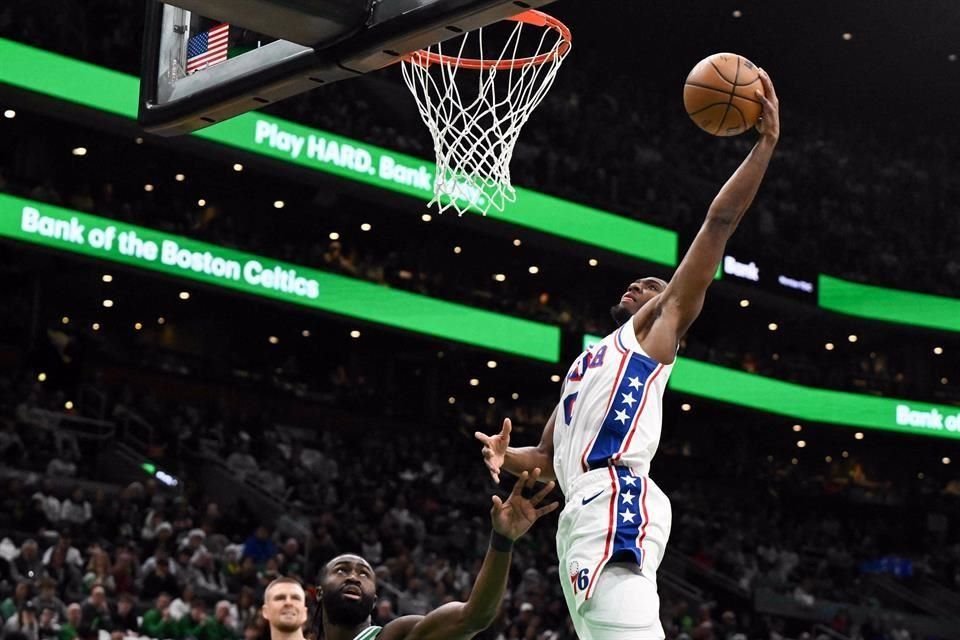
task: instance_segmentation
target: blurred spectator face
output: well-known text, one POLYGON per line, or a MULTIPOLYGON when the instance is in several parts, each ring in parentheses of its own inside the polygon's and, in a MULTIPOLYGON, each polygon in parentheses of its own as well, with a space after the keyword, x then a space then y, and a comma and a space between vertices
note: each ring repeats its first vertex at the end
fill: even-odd
POLYGON ((192 603, 191 610, 191 615, 192 619, 196 622, 203 622, 206 618, 206 611, 205 606, 202 601, 197 600, 192 603))
POLYGON ((55 596, 56 586, 56 582, 48 578, 41 580, 39 588, 40 596, 45 599, 53 598, 55 596))
POLYGON ((92 604, 98 608, 103 608, 106 604, 106 596, 104 588, 98 585, 91 590, 90 600, 92 604))
POLYGON ((73 603, 68 606, 66 611, 68 623, 75 629, 80 627, 82 619, 82 609, 79 603, 73 603))
POLYGON ((32 540, 27 540, 22 544, 20 553, 23 558, 28 561, 34 561, 38 556, 39 549, 37 543, 32 540))
POLYGON ((259 628, 254 625, 247 625, 244 629, 243 636, 243 640, 259 640, 260 636, 260 632, 259 628))
POLYGON ((20 616, 21 626, 32 626, 37 624, 36 609, 32 605, 26 605, 20 612, 20 616))
POLYGON ((225 623, 230 613, 230 603, 226 601, 219 601, 216 606, 215 615, 218 622, 225 623))
POLYGON ((14 597, 15 602, 20 603, 26 601, 29 596, 30 585, 27 581, 18 582, 15 588, 14 597))
POLYGON ((255 535, 257 539, 263 540, 267 540, 270 535, 269 529, 265 526, 261 525, 256 530, 255 535))
POLYGON ((163 593, 157 596, 156 603, 156 609, 162 611, 166 610, 169 606, 171 602, 171 598, 167 593, 163 593))
POLYGON ((299 544, 296 539, 290 538, 285 542, 283 550, 285 554, 289 557, 296 556, 299 550, 299 544))
POLYGON ((117 608, 118 614, 123 617, 127 616, 133 608, 133 603, 131 599, 123 597, 118 600, 117 604, 117 608))
POLYGON ((54 618, 54 611, 50 608, 44 607, 41 612, 40 615, 39 623, 41 627, 48 628, 53 624, 54 618))

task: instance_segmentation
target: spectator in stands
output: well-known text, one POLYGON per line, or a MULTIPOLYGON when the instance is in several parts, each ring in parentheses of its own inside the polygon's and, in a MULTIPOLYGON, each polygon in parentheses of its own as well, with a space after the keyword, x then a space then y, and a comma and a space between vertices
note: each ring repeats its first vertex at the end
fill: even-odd
POLYGON ((177 622, 170 614, 170 595, 166 593, 161 593, 156 597, 155 606, 144 613, 141 628, 142 632, 148 637, 161 639, 170 638, 179 638, 179 632, 177 622))
MULTIPOLYGON (((281 575, 294 577, 299 576, 301 577, 305 575, 305 558, 299 552, 299 543, 296 538, 290 537, 285 542, 280 553, 279 562, 279 571, 281 575)), ((369 560, 374 564, 379 561, 369 560)))
POLYGON ((206 538, 206 534, 201 528, 192 528, 187 534, 182 541, 178 550, 187 552, 191 558, 199 551, 207 551, 204 542, 206 538))
POLYGON ((60 506, 60 521, 69 525, 85 525, 93 516, 93 511, 90 507, 90 503, 83 497, 83 488, 77 487, 70 495, 60 506))
POLYGON ((165 556, 161 556, 156 560, 153 568, 145 574, 140 594, 142 598, 151 599, 158 597, 161 593, 179 593, 179 585, 176 578, 170 573, 170 560, 165 556))
POLYGON ((113 625, 112 614, 107 599, 105 589, 99 585, 95 585, 91 590, 90 595, 82 605, 82 617, 84 625, 97 630, 111 631, 113 625))
POLYGON ((273 558, 277 555, 277 549, 275 544, 271 538, 270 529, 262 523, 251 536, 247 538, 244 544, 243 557, 248 557, 252 558, 257 566, 262 566, 266 563, 268 559, 273 558))
POLYGON ((256 593, 249 587, 244 587, 240 589, 239 596, 231 614, 231 619, 234 621, 233 628, 237 636, 241 636, 248 625, 257 621, 259 617, 259 608, 256 601, 256 593))
POLYGON ((231 604, 228 600, 222 600, 216 603, 213 617, 208 617, 197 633, 197 640, 234 640, 236 636, 233 626, 233 622, 230 618, 231 604))
POLYGON ((13 592, 5 599, 0 604, 0 622, 3 622, 11 618, 16 616, 17 612, 30 600, 30 583, 24 580, 17 582, 13 592))
POLYGON ((38 593, 32 602, 36 609, 50 608, 56 613, 57 621, 64 620, 66 616, 66 605, 57 595, 58 584, 56 580, 48 576, 43 576, 38 583, 38 593))
POLYGON ((112 625, 111 630, 115 640, 119 637, 121 638, 127 635, 139 635, 140 626, 138 620, 135 608, 135 602, 132 596, 128 594, 121 594, 117 600, 116 607, 112 615, 112 625))
POLYGON ((190 560, 190 568, 187 579, 198 597, 210 601, 222 599, 227 595, 227 589, 223 576, 215 565, 212 554, 204 549, 199 549, 190 560))
POLYGON ((249 453, 249 444, 250 436, 245 432, 240 432, 240 446, 227 457, 226 464, 241 480, 248 475, 256 473, 259 469, 256 459, 249 453))
POLYGON ((14 578, 18 580, 36 580, 44 573, 43 562, 39 553, 39 547, 36 541, 32 539, 26 539, 21 545, 19 553, 12 563, 11 572, 14 578))
POLYGON ((90 558, 87 565, 86 572, 83 577, 83 586, 86 591, 90 591, 95 584, 104 587, 108 593, 113 594, 116 590, 116 584, 110 560, 109 553, 98 547, 94 547, 90 553, 90 558))
POLYGON ((38 638, 41 640, 55 640, 59 637, 61 629, 61 625, 57 623, 55 612, 49 608, 44 608, 39 612, 38 625, 38 638))
POLYGON ((83 565, 83 559, 79 550, 72 545, 72 534, 70 530, 66 528, 61 528, 56 543, 45 551, 43 558, 43 565, 50 565, 54 555, 60 555, 66 563, 78 569, 82 569, 83 565))
POLYGON ((185 616, 189 615, 191 607, 191 603, 195 600, 196 595, 192 585, 187 583, 178 597, 169 602, 169 615, 172 620, 178 621, 185 616))
POLYGON ((14 632, 18 632, 22 634, 29 640, 39 640, 39 626, 37 616, 37 607, 31 600, 23 605, 16 615, 7 620, 4 624, 3 629, 3 639, 8 640, 14 632))
POLYGON ((78 603, 71 603, 66 610, 66 619, 60 626, 59 640, 76 640, 82 623, 82 606, 78 603))

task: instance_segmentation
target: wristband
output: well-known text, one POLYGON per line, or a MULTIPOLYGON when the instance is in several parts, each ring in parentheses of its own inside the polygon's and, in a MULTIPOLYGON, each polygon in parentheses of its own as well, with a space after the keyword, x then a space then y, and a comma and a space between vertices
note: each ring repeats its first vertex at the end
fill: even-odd
POLYGON ((490 548, 496 551, 508 553, 512 551, 514 541, 494 530, 491 532, 490 548))

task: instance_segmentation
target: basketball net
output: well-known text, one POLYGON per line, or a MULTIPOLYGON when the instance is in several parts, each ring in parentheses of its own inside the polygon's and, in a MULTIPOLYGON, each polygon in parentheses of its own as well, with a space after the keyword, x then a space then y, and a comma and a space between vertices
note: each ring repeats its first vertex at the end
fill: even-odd
POLYGON ((455 44, 441 43, 405 56, 402 66, 404 80, 416 99, 419 111, 433 138, 436 157, 434 195, 428 206, 436 204, 440 213, 452 207, 461 215, 470 209, 486 215, 491 208, 502 212, 506 204, 516 200, 516 192, 511 183, 510 162, 522 127, 550 89, 561 64, 571 48, 570 31, 557 20, 538 11, 529 10, 509 19, 515 23, 509 36, 495 57, 485 57, 491 35, 484 41, 484 28, 463 34, 455 44), (466 51, 479 51, 479 57, 467 58, 466 51), (534 45, 536 53, 519 58, 534 45), (475 73, 477 78, 462 78, 457 77, 475 73))

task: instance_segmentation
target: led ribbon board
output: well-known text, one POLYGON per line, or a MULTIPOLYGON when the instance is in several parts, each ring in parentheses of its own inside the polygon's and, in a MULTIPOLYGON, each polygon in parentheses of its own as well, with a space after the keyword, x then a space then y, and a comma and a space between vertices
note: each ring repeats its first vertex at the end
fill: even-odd
MULTIPOLYGON (((433 197, 434 163, 263 114, 247 113, 198 132, 196 136, 212 142, 268 157, 278 161, 323 172, 417 198, 425 202, 433 197)), ((517 201, 501 212, 490 213, 488 217, 635 258, 669 266, 676 266, 678 241, 676 232, 529 190, 517 188, 517 201)), ((139 87, 138 78, 8 40, 0 38, 0 82, 131 119, 136 119, 139 87)))
POLYGON ((896 323, 960 332, 960 300, 921 293, 890 289, 850 282, 824 275, 819 275, 819 307, 849 315, 896 323))
MULTIPOLYGON (((677 362, 668 385, 679 392, 800 420, 870 429, 955 439, 960 439, 960 407, 870 396, 804 386, 682 357, 677 362)), ((584 339, 584 349, 599 342, 602 338, 588 334, 584 339)))
POLYGON ((556 327, 398 290, 356 279, 299 266, 186 238, 0 193, 0 236, 49 248, 153 271, 174 277, 298 305, 436 337, 552 363, 559 360, 560 330, 556 327))

